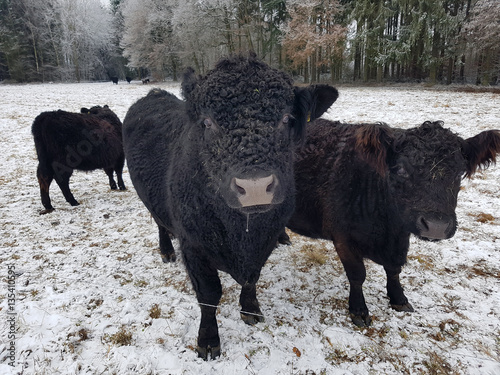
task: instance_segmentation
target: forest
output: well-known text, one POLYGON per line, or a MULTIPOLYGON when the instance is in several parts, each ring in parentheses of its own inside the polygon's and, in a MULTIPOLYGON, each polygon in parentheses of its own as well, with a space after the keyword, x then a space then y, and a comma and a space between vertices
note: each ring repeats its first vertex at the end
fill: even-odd
POLYGON ((186 67, 192 66, 202 75, 223 55, 251 49, 272 66, 292 72, 297 80, 305 82, 420 82, 436 84, 498 85, 500 78, 500 0, 187 0, 0 0, 0 82, 72 82, 107 81, 110 77, 177 81, 186 67))

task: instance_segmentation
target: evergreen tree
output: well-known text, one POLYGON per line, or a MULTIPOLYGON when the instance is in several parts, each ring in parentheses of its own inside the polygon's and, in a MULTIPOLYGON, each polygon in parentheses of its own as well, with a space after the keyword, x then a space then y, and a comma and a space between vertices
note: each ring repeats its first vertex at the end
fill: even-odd
POLYGON ((465 26, 464 31, 465 37, 468 43, 468 49, 471 56, 473 56, 472 51, 476 52, 477 76, 477 83, 481 83, 482 85, 497 84, 499 80, 500 68, 500 2, 497 0, 479 0, 474 3, 469 21, 465 26))

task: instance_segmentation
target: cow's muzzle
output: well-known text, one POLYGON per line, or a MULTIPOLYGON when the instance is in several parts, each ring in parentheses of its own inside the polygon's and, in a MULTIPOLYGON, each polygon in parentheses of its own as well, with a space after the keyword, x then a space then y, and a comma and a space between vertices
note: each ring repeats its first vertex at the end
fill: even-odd
POLYGON ((273 201, 277 187, 279 183, 277 176, 273 174, 267 176, 253 179, 241 179, 235 177, 231 179, 230 186, 231 191, 236 195, 238 201, 241 205, 242 208, 245 208, 257 206, 267 206, 273 203, 273 201))
POLYGON ((417 218, 417 227, 419 231, 419 235, 425 239, 434 240, 441 240, 451 238, 454 234, 456 229, 455 218, 429 218, 422 215, 417 218))

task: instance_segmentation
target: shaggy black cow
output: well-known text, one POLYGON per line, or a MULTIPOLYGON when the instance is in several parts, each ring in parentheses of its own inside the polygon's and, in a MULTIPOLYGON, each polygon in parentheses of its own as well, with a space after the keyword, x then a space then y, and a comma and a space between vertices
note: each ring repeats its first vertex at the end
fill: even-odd
POLYGON ((36 117, 32 126, 32 131, 39 162, 37 173, 40 189, 42 203, 45 209, 42 213, 47 213, 54 210, 49 196, 49 188, 53 178, 57 182, 67 202, 74 206, 79 205, 72 194, 69 187, 69 180, 74 170, 81 170, 88 171, 103 168, 108 176, 111 189, 117 189, 117 185, 113 178, 113 172, 116 172, 119 190, 125 190, 122 174, 124 163, 124 154, 122 140, 122 123, 113 111, 106 106, 102 107, 97 106, 90 109, 82 108, 80 113, 72 113, 60 110, 42 113, 36 117))
POLYGON ((132 82, 132 77, 127 76, 126 79, 126 80, 130 85, 131 80, 132 82))
POLYGON ((118 84, 118 77, 114 76, 112 77, 110 77, 110 78, 113 83, 114 84, 118 84))
MULTIPOLYGON (((287 226, 301 235, 332 240, 346 272, 350 284, 349 309, 352 320, 358 326, 369 326, 371 319, 363 296, 362 287, 366 274, 363 259, 368 258, 384 267, 387 277, 387 291, 391 306, 398 311, 414 311, 404 294, 399 278, 402 266, 406 263, 410 234, 429 240, 447 239, 454 235, 457 226, 455 210, 461 179, 465 176, 470 177, 479 169, 495 162, 496 154, 500 152, 500 132, 496 130, 486 131, 465 140, 443 127, 440 122, 426 122, 418 127, 406 130, 390 127, 384 124, 363 124, 349 125, 320 119, 308 127, 308 138, 306 144, 298 150, 295 164, 296 194, 296 209, 287 226)), ((279 242, 286 243, 289 237, 283 233, 279 242)))
POLYGON ((222 294, 218 270, 229 273, 242 287, 240 299, 242 320, 249 325, 264 321, 256 295, 256 286, 261 270, 293 210, 294 201, 293 160, 294 145, 302 138, 308 116, 319 117, 336 99, 338 94, 335 88, 324 85, 296 88, 289 76, 268 66, 251 54, 247 56, 240 55, 221 60, 206 76, 196 77, 191 68, 185 73, 182 85, 184 102, 167 92, 156 89, 134 104, 129 110, 124 121, 124 146, 131 178, 139 196, 153 216, 159 228, 160 248, 164 261, 175 260, 174 250, 168 234, 174 234, 179 241, 183 259, 201 308, 201 319, 197 348, 200 358, 220 356, 220 341, 216 318, 216 309, 222 294))

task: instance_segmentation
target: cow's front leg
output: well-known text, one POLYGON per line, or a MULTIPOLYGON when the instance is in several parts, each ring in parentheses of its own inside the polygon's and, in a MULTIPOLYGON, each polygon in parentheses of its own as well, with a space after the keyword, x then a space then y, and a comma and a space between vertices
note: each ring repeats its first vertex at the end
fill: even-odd
POLYGON ((262 315, 256 295, 256 284, 247 284, 242 287, 240 298, 240 304, 242 308, 241 313, 241 318, 245 323, 250 325, 254 325, 260 322, 264 322, 264 316, 262 315))
POLYGON ((286 232, 284 228, 283 230, 278 237, 278 244, 290 245, 292 244, 290 238, 286 232))
POLYGON ((210 358, 213 359, 220 356, 220 340, 216 318, 216 310, 222 294, 222 287, 218 275, 217 270, 211 266, 208 260, 199 256, 195 250, 184 255, 184 261, 199 303, 201 311, 201 320, 199 330, 197 345, 198 356, 206 360, 210 358))
POLYGON ((362 286, 366 277, 366 270, 362 258, 352 253, 351 249, 347 245, 341 244, 335 244, 337 252, 341 260, 347 275, 350 284, 349 307, 350 316, 354 324, 359 327, 368 327, 371 323, 371 318, 365 300, 362 289, 362 286))
POLYGON ((387 294, 390 300, 391 307, 397 311, 411 312, 415 311, 405 295, 403 289, 401 285, 399 276, 401 272, 401 267, 392 268, 384 267, 387 277, 387 294))

